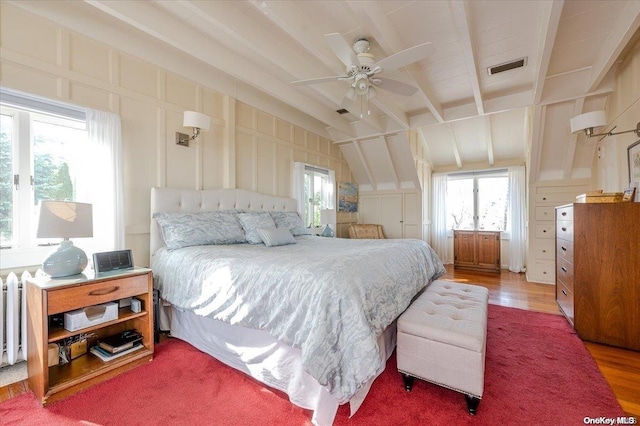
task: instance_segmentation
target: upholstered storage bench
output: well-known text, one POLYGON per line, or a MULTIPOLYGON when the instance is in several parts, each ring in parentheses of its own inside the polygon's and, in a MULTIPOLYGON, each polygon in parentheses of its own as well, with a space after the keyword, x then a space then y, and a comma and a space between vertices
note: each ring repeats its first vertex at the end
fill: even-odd
POLYGON ((488 290, 483 287, 436 280, 415 300, 399 318, 397 324, 397 366, 403 377, 406 391, 411 391, 414 378, 418 378, 464 393, 469 413, 474 416, 483 393, 486 344, 488 290))

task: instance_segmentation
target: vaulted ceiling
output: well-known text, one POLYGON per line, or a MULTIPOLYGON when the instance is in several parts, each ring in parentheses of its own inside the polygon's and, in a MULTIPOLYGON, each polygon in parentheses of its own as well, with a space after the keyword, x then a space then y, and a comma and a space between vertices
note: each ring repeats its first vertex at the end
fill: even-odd
MULTIPOLYGON (((606 97, 611 92, 616 62, 627 46, 638 42, 640 19, 640 0, 524 1, 471 1, 449 0, 413 1, 282 1, 260 0, 238 1, 113 1, 95 0, 83 2, 20 2, 24 7, 61 21, 61 16, 88 17, 119 25, 123 30, 152 37, 160 49, 176 49, 311 116, 325 127, 326 136, 340 145, 358 183, 374 189, 391 189, 418 182, 408 166, 413 165, 406 132, 415 129, 434 171, 522 164, 530 157, 530 181, 589 176, 596 144, 568 131, 570 116, 605 107, 606 97), (420 44, 431 43, 432 52, 413 63, 397 69, 390 65, 377 75, 384 81, 372 99, 356 97, 343 115, 335 112, 343 107, 350 82, 333 79, 314 85, 292 85, 291 81, 343 75, 348 72, 324 35, 338 33, 349 46, 360 38, 367 38, 375 62, 420 44), (385 77, 417 88, 415 93, 407 97, 383 89, 385 77), (523 58, 525 66, 490 76, 487 68, 523 58)), ((67 20, 77 30, 90 33, 92 28, 67 20)))

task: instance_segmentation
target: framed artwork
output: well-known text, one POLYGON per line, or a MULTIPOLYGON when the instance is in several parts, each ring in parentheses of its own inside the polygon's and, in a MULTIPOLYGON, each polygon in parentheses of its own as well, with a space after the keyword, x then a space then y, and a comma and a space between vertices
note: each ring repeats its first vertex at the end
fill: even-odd
POLYGON ((635 201, 634 200, 634 198, 636 189, 637 188, 633 187, 625 190, 624 189, 622 201, 625 202, 635 201))
POLYGON ((629 182, 632 184, 640 181, 640 140, 632 144, 628 148, 628 152, 629 182))
POLYGON ((338 212, 358 212, 358 189, 357 184, 348 182, 338 182, 338 212))

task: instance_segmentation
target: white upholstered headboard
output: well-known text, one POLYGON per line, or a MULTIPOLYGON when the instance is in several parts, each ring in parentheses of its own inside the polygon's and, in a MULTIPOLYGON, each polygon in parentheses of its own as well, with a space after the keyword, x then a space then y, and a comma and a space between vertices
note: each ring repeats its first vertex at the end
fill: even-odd
POLYGON ((165 188, 153 187, 151 191, 151 199, 150 252, 151 256, 164 245, 159 226, 153 218, 155 212, 194 212, 239 209, 259 211, 297 211, 297 201, 291 198, 277 197, 247 190, 239 189, 191 190, 187 189, 165 188))

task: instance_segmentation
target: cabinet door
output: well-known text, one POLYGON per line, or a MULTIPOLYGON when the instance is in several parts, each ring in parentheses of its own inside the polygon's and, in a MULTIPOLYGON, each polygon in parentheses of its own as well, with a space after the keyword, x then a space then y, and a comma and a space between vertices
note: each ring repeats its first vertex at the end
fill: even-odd
POLYGON ((402 194, 390 194, 380 196, 381 206, 380 210, 381 214, 381 223, 383 226, 383 231, 386 237, 390 239, 399 239, 403 238, 403 231, 402 194))
POLYGON ((421 203, 421 196, 417 193, 405 193, 403 196, 404 203, 403 212, 403 237, 406 238, 422 239, 422 233, 421 218, 422 214, 421 203))
POLYGON ((461 266, 473 266, 477 264, 476 250, 475 247, 476 233, 473 231, 454 231, 454 254, 455 264, 461 266))
POLYGON ((477 234, 477 258, 478 266, 491 268, 500 267, 500 244, 499 233, 478 231, 477 234))

